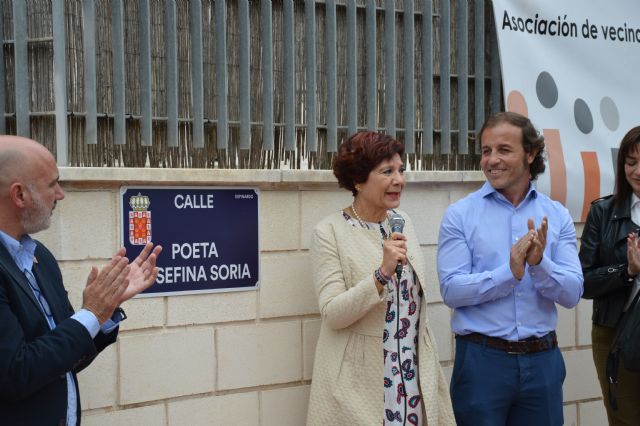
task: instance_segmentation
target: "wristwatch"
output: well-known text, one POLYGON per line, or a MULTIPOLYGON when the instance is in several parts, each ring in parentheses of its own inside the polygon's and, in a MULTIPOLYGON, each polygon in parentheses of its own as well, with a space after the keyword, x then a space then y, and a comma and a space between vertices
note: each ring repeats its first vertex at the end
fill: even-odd
POLYGON ((111 318, 112 322, 118 323, 126 319, 127 317, 126 313, 125 312, 121 307, 117 307, 114 312, 111 318))

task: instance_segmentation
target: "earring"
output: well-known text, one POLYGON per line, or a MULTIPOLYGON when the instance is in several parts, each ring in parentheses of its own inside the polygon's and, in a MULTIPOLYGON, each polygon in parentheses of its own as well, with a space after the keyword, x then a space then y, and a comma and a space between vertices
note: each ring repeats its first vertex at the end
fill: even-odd
POLYGON ((359 193, 361 186, 360 184, 356 184, 355 187, 356 191, 358 191, 359 193))

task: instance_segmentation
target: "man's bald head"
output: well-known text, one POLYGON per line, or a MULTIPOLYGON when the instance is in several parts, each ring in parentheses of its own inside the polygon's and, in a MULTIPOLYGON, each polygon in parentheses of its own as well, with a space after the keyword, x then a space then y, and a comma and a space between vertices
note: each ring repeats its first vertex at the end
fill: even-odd
POLYGON ((34 169, 43 161, 51 160, 53 156, 46 148, 37 142, 24 137, 7 135, 0 135, 0 188, 5 189, 14 182, 19 181, 29 183, 34 169))
POLYGON ((59 176, 56 161, 52 154, 42 145, 28 138, 14 136, 0 135, 0 229, 17 240, 26 234, 35 233, 48 227, 53 210, 57 201, 64 199, 64 192, 59 183, 59 176))

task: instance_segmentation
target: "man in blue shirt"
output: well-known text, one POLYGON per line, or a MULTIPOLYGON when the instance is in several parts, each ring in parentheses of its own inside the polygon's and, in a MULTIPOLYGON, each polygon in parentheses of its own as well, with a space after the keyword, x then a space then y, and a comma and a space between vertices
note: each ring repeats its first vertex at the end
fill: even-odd
POLYGON ((90 363, 100 351, 116 340, 118 324, 124 317, 120 304, 152 285, 157 275, 156 259, 161 250, 160 246, 147 245, 138 258, 129 264, 123 248, 119 250, 109 263, 100 270, 92 267, 83 294, 82 309, 75 313, 68 299, 57 262, 47 248, 29 235, 48 228, 55 204, 64 198, 55 159, 47 149, 35 141, 20 137, 1 135, 0 140, 0 327, 0 423, 8 425, 61 425, 74 426, 80 423, 80 404, 76 374, 90 363))
POLYGON ((480 189, 448 207, 441 224, 437 259, 441 293, 446 304, 453 309, 452 329, 456 336, 456 352, 451 381, 451 393, 456 420, 459 425, 559 425, 563 423, 562 386, 566 371, 555 333, 557 321, 556 303, 566 308, 573 308, 580 299, 583 289, 583 278, 577 253, 575 229, 568 211, 559 203, 536 191, 532 183, 544 169, 544 138, 535 130, 529 118, 507 111, 490 117, 480 130, 481 166, 487 180, 480 189))

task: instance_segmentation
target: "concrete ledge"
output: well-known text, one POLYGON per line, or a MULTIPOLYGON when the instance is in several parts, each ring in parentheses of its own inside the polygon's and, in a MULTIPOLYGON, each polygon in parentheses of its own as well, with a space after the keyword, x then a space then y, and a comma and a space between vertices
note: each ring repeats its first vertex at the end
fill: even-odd
POLYGON ((332 170, 282 170, 282 181, 287 182, 307 182, 330 183, 337 183, 337 181, 333 174, 332 170))
POLYGON ((165 185, 212 184, 244 184, 256 182, 263 182, 274 183, 282 181, 282 175, 280 170, 247 170, 213 169, 171 169, 149 168, 119 168, 107 167, 101 168, 79 167, 60 167, 60 180, 64 182, 89 182, 94 183, 99 182, 125 184, 160 184, 165 185))
POLYGON ((427 183, 431 182, 444 183, 475 182, 482 182, 485 180, 484 175, 481 171, 410 171, 405 173, 406 179, 408 183, 427 183))
MULTIPOLYGON (((309 184, 336 185, 336 180, 331 170, 289 170, 227 169, 171 169, 149 168, 121 168, 107 167, 101 168, 79 167, 60 167, 60 181, 75 186, 81 186, 91 183, 94 189, 96 183, 101 183, 107 186, 122 185, 188 185, 192 184, 213 185, 253 185, 268 188, 274 184, 309 184)), ((485 179, 481 171, 411 171, 406 173, 407 183, 433 182, 444 183, 473 182, 480 182, 485 179)))

